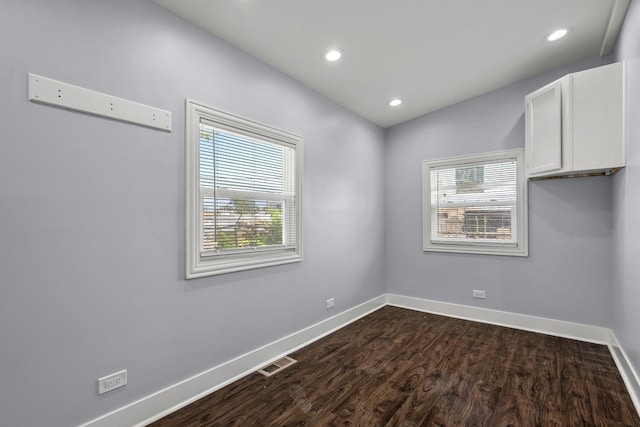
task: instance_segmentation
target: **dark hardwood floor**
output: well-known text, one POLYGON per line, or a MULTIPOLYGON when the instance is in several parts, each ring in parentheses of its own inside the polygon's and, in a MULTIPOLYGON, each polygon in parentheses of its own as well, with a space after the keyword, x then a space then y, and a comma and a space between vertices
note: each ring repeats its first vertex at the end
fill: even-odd
POLYGON ((606 346, 533 333, 387 306, 292 354, 297 363, 268 378, 254 373, 152 424, 156 427, 179 426, 397 426, 403 427, 436 426, 640 426, 640 420, 606 346))

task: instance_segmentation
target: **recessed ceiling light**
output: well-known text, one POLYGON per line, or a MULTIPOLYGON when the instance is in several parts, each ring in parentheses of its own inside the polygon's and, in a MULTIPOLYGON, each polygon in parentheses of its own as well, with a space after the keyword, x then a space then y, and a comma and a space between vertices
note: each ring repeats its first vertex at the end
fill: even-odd
POLYGON ((342 51, 338 49, 331 49, 327 51, 325 55, 325 59, 330 62, 334 62, 338 60, 342 57, 342 51))
POLYGON ((548 41, 554 41, 558 40, 563 37, 567 34, 569 30, 566 28, 561 28, 548 35, 546 39, 548 41))
POLYGON ((392 107, 394 107, 399 106, 402 102, 402 100, 398 98, 395 98, 388 101, 388 105, 392 107))

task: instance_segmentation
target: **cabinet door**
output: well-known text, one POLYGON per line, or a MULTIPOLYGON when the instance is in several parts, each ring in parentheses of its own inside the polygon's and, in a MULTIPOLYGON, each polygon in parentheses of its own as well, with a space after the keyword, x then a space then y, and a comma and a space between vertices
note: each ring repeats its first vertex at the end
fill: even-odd
POLYGON ((531 175, 561 169, 562 165, 562 125, 561 82, 557 81, 526 96, 525 139, 527 174, 531 175))
POLYGON ((607 169, 624 166, 624 69, 622 63, 616 63, 572 74, 573 88, 571 96, 572 114, 572 168, 577 171, 607 169))

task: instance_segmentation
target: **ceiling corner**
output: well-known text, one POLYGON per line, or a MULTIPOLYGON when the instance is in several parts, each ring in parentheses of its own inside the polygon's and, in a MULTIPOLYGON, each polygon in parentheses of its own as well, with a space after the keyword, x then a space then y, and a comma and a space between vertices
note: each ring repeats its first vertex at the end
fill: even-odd
POLYGON ((600 52, 600 56, 605 56, 611 53, 615 45, 631 0, 614 0, 614 2, 606 31, 605 32, 600 52))

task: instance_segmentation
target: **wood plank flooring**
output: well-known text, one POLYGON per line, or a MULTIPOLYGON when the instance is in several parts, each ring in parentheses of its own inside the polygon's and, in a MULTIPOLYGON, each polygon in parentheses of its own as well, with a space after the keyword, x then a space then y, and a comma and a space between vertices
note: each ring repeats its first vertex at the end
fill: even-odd
POLYGON ((180 426, 390 426, 409 427, 432 426, 640 426, 640 420, 606 346, 538 334, 387 306, 290 355, 299 362, 268 378, 254 373, 152 424, 153 427, 180 426))

